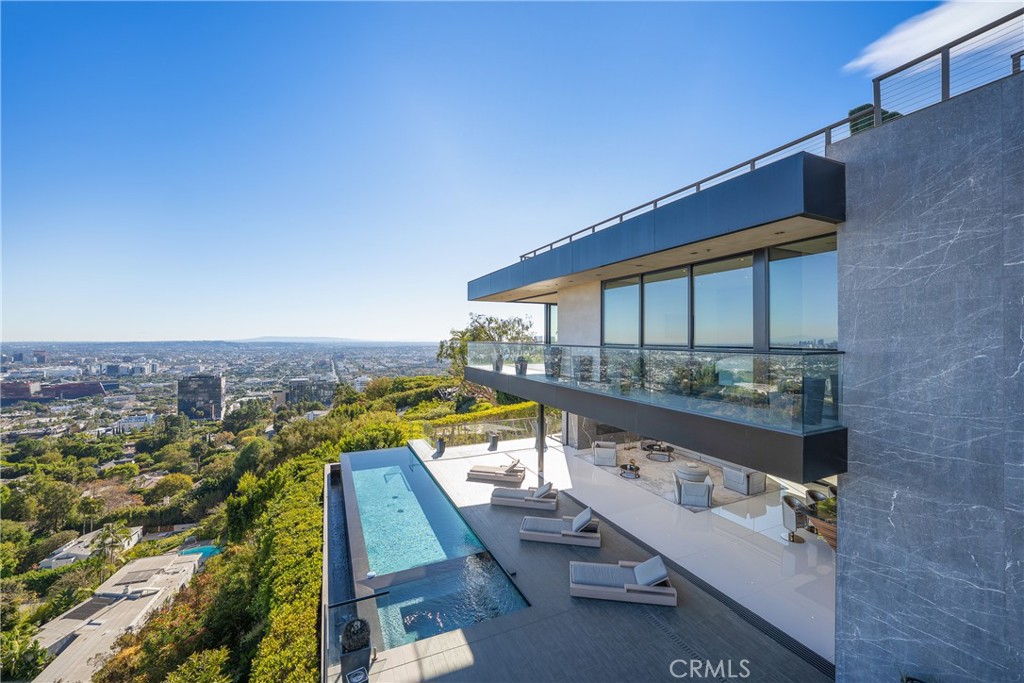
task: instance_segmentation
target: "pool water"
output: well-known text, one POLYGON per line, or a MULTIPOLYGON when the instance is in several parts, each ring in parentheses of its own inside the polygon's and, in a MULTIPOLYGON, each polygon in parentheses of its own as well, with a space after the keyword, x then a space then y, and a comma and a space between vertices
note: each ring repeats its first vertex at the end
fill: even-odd
POLYGON ((484 551, 483 545, 455 509, 414 454, 406 448, 373 452, 351 459, 352 473, 370 569, 378 576, 484 551))
POLYGON ((223 551, 220 547, 213 545, 206 545, 202 546, 198 546, 180 551, 178 555, 187 555, 198 554, 202 555, 202 559, 205 560, 214 555, 221 553, 223 551))
POLYGON ((416 567, 424 567, 426 578, 388 584, 389 594, 376 600, 384 647, 388 649, 509 613, 527 606, 525 599, 467 524, 413 452, 408 447, 348 454, 369 568, 379 578, 416 567))

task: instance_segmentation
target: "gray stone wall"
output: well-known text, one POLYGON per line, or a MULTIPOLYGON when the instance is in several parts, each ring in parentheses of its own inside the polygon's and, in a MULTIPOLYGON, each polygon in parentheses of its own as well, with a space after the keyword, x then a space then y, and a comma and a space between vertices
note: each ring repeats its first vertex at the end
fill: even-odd
POLYGON ((847 221, 838 231, 840 348, 845 351, 844 419, 849 428, 849 469, 840 479, 837 590, 837 676, 839 681, 897 681, 903 671, 928 681, 998 683, 1022 680, 1024 632, 1024 75, 1011 77, 833 145, 827 156, 847 163, 847 221))

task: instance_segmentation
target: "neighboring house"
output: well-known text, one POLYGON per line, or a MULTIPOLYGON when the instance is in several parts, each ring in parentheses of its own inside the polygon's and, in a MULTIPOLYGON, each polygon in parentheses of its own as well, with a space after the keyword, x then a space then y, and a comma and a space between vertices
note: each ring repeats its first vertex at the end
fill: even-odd
MULTIPOLYGON (((40 569, 53 569, 69 565, 92 556, 97 550, 95 543, 102 530, 100 529, 85 534, 56 550, 39 563, 40 569)), ((129 549, 138 543, 142 537, 144 527, 129 527, 130 536, 124 542, 124 549, 129 549)))

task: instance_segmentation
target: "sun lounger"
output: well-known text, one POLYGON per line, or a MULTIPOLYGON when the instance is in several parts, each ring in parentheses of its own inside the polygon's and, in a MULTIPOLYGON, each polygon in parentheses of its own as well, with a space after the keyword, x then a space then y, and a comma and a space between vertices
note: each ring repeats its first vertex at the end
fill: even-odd
POLYGON ((656 555, 642 563, 621 561, 617 564, 607 564, 570 561, 570 582, 569 591, 571 596, 658 605, 677 606, 677 592, 668 579, 668 573, 660 556, 656 555))
POLYGON ((525 540, 572 545, 595 547, 601 547, 601 538, 598 521, 593 519, 591 510, 588 508, 575 517, 549 518, 527 516, 523 519, 519 535, 521 540, 525 540))
POLYGON ((490 503, 494 505, 498 505, 543 510, 555 510, 558 504, 557 491, 549 482, 538 488, 521 489, 505 488, 495 488, 492 492, 490 503))
POLYGON ((508 482, 521 484, 525 477, 525 468, 519 465, 520 461, 517 459, 507 466, 493 466, 477 465, 470 468, 466 479, 494 482, 508 482))

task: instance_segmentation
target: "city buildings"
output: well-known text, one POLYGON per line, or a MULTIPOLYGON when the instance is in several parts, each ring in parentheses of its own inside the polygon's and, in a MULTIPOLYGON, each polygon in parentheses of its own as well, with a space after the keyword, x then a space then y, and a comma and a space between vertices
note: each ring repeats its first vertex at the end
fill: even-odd
POLYGON ((327 378, 317 378, 301 377, 289 379, 286 400, 289 405, 301 402, 318 402, 328 406, 332 403, 334 392, 337 386, 337 382, 327 378))
POLYGON ((875 80, 874 106, 795 143, 519 256, 517 262, 468 283, 469 300, 541 303, 545 308, 546 344, 471 344, 466 379, 566 411, 563 435, 568 446, 587 449, 597 438, 620 432, 660 439, 797 486, 838 474, 838 536, 835 595, 835 668, 839 681, 896 680, 903 670, 933 681, 1016 681, 1024 665, 1024 384, 1021 332, 1024 326, 1024 82, 1019 9, 999 22, 875 80), (996 48, 974 48, 987 35, 996 48), (1015 41, 998 42, 1009 26, 1015 41))
POLYGON ((225 404, 226 386, 225 378, 221 375, 200 374, 188 376, 178 381, 177 386, 177 400, 178 412, 187 416, 191 419, 203 419, 218 420, 223 417, 225 404))

